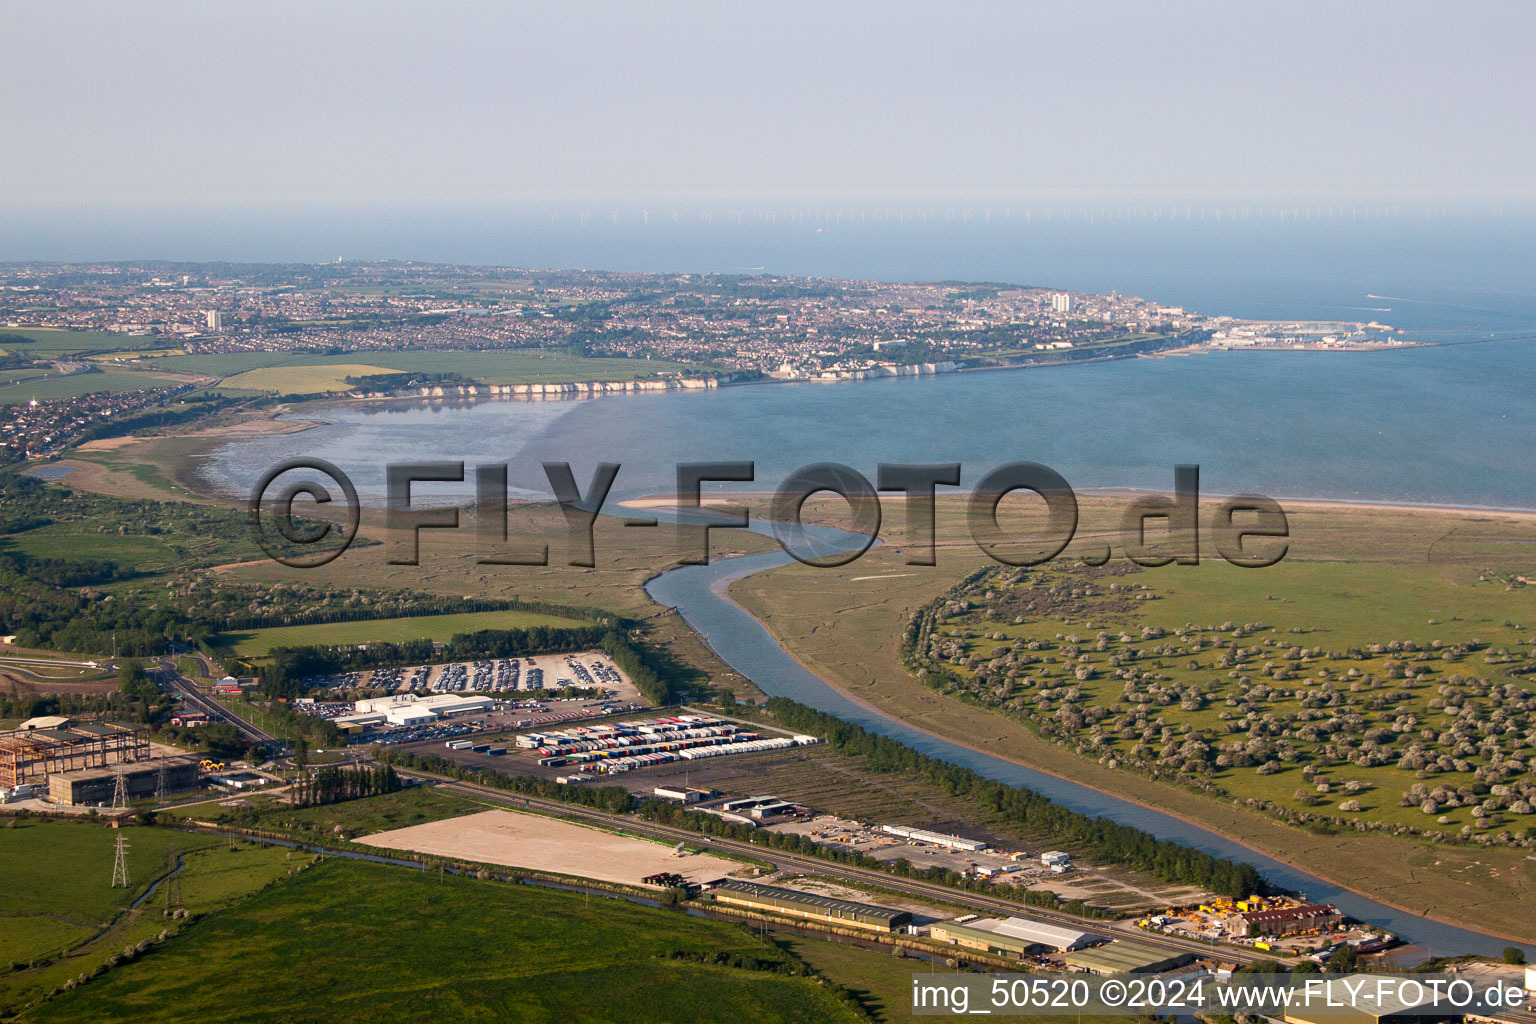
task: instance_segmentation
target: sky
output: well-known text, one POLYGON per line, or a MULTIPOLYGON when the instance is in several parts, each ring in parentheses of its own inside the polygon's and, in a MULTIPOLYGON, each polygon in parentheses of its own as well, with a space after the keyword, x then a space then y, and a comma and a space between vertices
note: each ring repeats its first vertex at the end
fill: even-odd
POLYGON ((994 201, 1033 196, 1195 197, 1246 196, 1531 200, 1536 162, 1536 63, 1529 59, 1536 5, 1516 3, 869 3, 473 2, 4 0, 0 23, 0 215, 110 207, 211 204, 459 206, 658 201, 994 201))

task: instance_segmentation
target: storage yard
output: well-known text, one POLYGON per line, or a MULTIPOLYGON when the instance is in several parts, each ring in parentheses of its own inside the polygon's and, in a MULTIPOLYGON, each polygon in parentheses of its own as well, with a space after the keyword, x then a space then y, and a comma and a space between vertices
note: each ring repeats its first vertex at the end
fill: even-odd
POLYGON ((605 723, 547 732, 533 731, 516 737, 517 748, 536 750, 541 767, 569 767, 582 772, 612 775, 680 761, 692 761, 721 756, 811 746, 822 742, 815 737, 803 735, 765 735, 723 719, 697 714, 683 714, 636 721, 605 723))
POLYGON ((637 792, 650 793, 652 772, 681 765, 684 771, 752 755, 816 746, 820 739, 789 734, 685 710, 676 714, 641 716, 632 710, 588 701, 544 701, 538 706, 545 714, 498 704, 487 717, 440 723, 417 731, 432 733, 405 740, 411 752, 441 756, 466 767, 548 777, 609 778, 645 770, 646 781, 630 786, 637 792), (572 711, 559 713, 561 706, 570 706, 572 711))
POLYGON ((1381 952, 1398 944, 1396 937, 1365 925, 1349 923, 1336 906, 1289 896, 1251 896, 1245 899, 1214 898, 1194 906, 1172 908, 1136 921, 1141 928, 1176 936, 1233 942, 1276 953, 1302 954, 1348 942, 1364 953, 1381 952))
POLYGON ((360 844, 394 850, 405 850, 465 860, 636 885, 648 877, 670 873, 696 884, 710 883, 742 868, 742 864, 705 853, 677 854, 671 846, 619 835, 545 816, 502 810, 489 811, 398 829, 355 840, 360 844))

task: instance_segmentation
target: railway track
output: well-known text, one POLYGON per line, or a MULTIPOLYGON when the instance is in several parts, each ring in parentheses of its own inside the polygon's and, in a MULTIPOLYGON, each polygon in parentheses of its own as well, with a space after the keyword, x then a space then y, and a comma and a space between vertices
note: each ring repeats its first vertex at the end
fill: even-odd
MULTIPOLYGON (((684 842, 771 863, 780 870, 790 869, 853 881, 980 911, 1030 918, 1083 930, 1094 930, 1094 922, 1058 911, 1044 909, 993 896, 945 887, 932 883, 716 837, 706 837, 697 833, 566 803, 527 796, 411 770, 397 769, 400 775, 414 777, 442 789, 515 808, 527 809, 671 843, 684 842)), ((1132 935, 1137 942, 1172 952, 1211 956, 1246 964, 1260 958, 1250 951, 1138 931, 1132 935)), ((1107 927, 1097 929, 1116 937, 1128 937, 1125 928, 1107 927)))

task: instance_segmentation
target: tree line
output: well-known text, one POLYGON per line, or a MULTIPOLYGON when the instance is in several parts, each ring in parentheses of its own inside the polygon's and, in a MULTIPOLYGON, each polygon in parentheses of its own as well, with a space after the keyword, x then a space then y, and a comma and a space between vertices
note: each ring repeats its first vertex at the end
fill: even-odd
POLYGON ((402 783, 393 766, 385 765, 377 768, 354 768, 324 767, 295 782, 291 790, 293 806, 300 807, 326 805, 354 799, 396 792, 402 788, 402 783))

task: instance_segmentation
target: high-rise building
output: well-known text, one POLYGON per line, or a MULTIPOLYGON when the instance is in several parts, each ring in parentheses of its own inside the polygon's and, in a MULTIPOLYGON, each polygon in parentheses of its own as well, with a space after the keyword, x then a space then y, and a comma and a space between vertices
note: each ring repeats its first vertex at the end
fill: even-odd
POLYGON ((215 331, 223 329, 224 325, 224 320, 222 312, 215 310, 210 310, 206 312, 206 326, 208 330, 215 331))
POLYGON ((1054 312, 1063 313, 1067 313, 1071 311, 1072 299, 1071 295, 1067 293, 1055 293, 1052 297, 1052 308, 1054 312))

